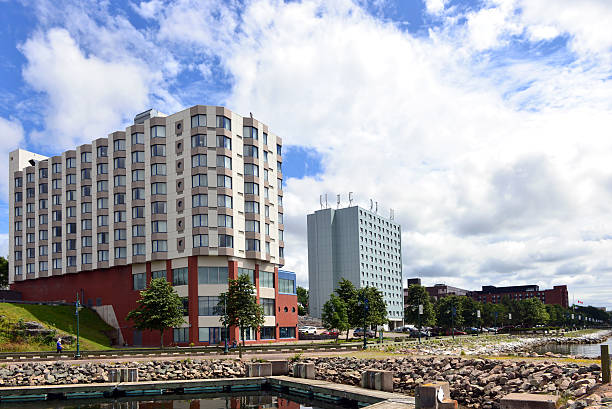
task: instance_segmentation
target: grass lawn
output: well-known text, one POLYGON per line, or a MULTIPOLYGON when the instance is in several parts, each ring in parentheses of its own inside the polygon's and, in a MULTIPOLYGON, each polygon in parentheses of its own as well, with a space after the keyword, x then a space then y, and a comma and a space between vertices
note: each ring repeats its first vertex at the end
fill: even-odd
MULTIPOLYGON (((28 321, 37 321, 51 329, 55 329, 60 333, 67 333, 76 336, 76 323, 75 308, 71 306, 58 306, 0 303, 0 316, 4 316, 8 321, 8 326, 15 325, 19 320, 28 321)), ((110 340, 103 332, 113 330, 95 312, 87 308, 82 308, 79 313, 80 325, 80 349, 89 350, 110 349, 110 340)), ((43 344, 34 341, 22 343, 10 342, 5 333, 0 341, 0 351, 6 352, 15 351, 23 351, 54 350, 56 346, 43 344)), ((65 345, 65 349, 76 349, 76 341, 71 345, 65 345)))

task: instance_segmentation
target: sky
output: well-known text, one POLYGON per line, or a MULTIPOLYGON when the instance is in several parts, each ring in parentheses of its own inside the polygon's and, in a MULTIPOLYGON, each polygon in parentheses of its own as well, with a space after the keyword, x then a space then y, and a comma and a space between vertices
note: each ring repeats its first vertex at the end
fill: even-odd
MULTIPOLYGON (((307 286, 306 215, 320 208, 320 196, 327 194, 333 208, 340 193, 341 206, 348 206, 348 192, 353 192, 355 203, 369 208, 370 198, 378 203, 379 213, 388 217, 391 208, 402 227, 403 278, 421 277, 424 285, 443 283, 476 290, 483 285, 539 284, 541 289, 567 283, 571 300, 612 308, 612 137, 612 3, 608 0, 251 0, 103 1, 0 1, 0 156, 18 147, 50 156, 129 126, 135 114, 152 107, 169 114, 197 104, 225 106, 245 116, 251 113, 283 139, 286 269, 296 271, 300 285, 307 286)), ((8 166, 0 168, 0 253, 8 252, 8 166)))

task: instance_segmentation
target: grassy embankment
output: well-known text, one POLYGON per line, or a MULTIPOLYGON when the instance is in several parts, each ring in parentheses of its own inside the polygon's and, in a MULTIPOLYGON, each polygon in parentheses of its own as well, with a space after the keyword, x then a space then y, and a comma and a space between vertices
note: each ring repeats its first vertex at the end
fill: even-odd
MULTIPOLYGON (((75 308, 71 306, 56 306, 21 304, 0 303, 0 352, 49 351, 54 351, 57 337, 69 334, 74 336, 75 340, 72 345, 64 344, 65 349, 72 350, 76 349, 76 325, 75 308), (55 334, 48 336, 24 336, 20 329, 21 323, 29 321, 36 321, 42 324, 48 329, 55 330, 55 334)), ((110 342, 104 331, 112 330, 95 312, 87 308, 82 308, 79 313, 80 323, 80 348, 84 350, 92 350, 109 349, 110 342)))

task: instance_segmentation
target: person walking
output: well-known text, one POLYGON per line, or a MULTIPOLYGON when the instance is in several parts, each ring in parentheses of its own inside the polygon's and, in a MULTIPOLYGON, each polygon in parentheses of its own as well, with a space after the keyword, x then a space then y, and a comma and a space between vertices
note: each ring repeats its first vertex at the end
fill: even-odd
POLYGON ((63 348, 61 341, 62 341, 61 338, 58 338, 56 345, 57 349, 57 353, 61 353, 63 348))

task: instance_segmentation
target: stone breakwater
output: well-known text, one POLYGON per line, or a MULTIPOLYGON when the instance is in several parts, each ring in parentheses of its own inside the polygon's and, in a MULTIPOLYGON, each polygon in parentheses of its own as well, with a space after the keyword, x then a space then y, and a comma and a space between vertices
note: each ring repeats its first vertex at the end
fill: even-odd
POLYGON ((88 383, 97 383, 108 382, 109 369, 125 367, 138 368, 140 381, 152 381, 244 377, 246 372, 246 365, 238 360, 199 360, 165 361, 122 363, 98 363, 70 364, 61 362, 51 363, 34 363, 12 364, 0 368, 0 386, 30 386, 88 383))
POLYGON ((509 361, 444 357, 438 358, 417 358, 411 357, 381 360, 338 357, 310 359, 304 361, 315 363, 317 379, 358 386, 362 370, 371 369, 394 371, 394 389, 398 392, 413 395, 416 386, 420 383, 434 381, 448 381, 451 389, 451 397, 466 407, 489 409, 498 408, 500 399, 511 392, 530 393, 569 394, 573 396, 583 395, 593 389, 597 382, 601 382, 601 374, 599 365, 583 366, 573 363, 509 361))
POLYGON ((399 349, 395 351, 401 354, 440 355, 456 356, 461 354, 470 355, 485 355, 492 356, 507 355, 530 356, 537 356, 537 354, 533 353, 533 349, 550 343, 559 344, 593 344, 603 342, 612 335, 612 331, 607 330, 578 336, 570 336, 566 337, 558 336, 533 336, 529 337, 523 336, 499 336, 499 338, 487 336, 483 337, 460 338, 455 340, 443 339, 445 340, 434 340, 421 344, 399 349))

